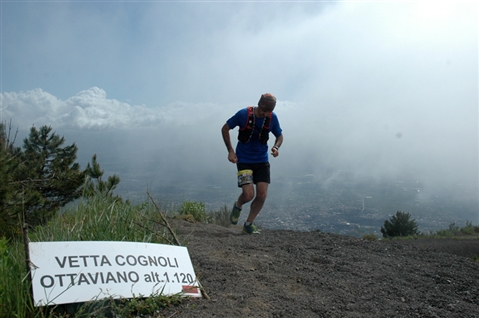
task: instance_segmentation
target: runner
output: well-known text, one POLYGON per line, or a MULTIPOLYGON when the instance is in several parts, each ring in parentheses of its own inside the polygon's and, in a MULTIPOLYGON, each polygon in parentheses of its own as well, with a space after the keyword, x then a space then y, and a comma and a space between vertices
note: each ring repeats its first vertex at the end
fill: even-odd
POLYGON ((222 132, 223 139, 228 151, 228 160, 237 165, 238 175, 238 187, 242 188, 242 192, 233 206, 230 216, 230 220, 232 224, 237 224, 243 205, 253 200, 250 207, 250 211, 247 219, 243 227, 243 232, 250 234, 260 234, 254 222, 255 219, 261 210, 267 197, 267 192, 270 181, 270 165, 268 159, 268 141, 270 131, 276 138, 270 154, 276 158, 279 154, 279 149, 283 141, 283 136, 279 121, 276 115, 273 111, 276 105, 276 97, 271 94, 267 93, 261 96, 257 107, 251 106, 240 110, 223 125, 222 132), (233 149, 229 131, 239 126, 238 140, 236 151, 233 149))

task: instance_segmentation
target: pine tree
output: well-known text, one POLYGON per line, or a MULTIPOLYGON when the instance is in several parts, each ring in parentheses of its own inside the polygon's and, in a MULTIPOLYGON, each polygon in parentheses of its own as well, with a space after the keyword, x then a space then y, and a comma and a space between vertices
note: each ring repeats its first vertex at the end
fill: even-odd
POLYGON ((101 179, 104 173, 97 161, 95 155, 85 171, 81 171, 79 164, 75 163, 77 150, 76 144, 64 146, 65 139, 52 132, 52 127, 42 126, 39 130, 32 126, 29 136, 23 140, 23 149, 14 146, 16 134, 12 137, 10 124, 7 131, 5 123, 0 123, 0 236, 12 237, 21 233, 21 227, 25 221, 31 226, 42 225, 52 218, 62 206, 78 198, 83 194, 87 197, 100 193, 103 197, 116 199, 120 196, 113 197, 112 192, 120 182, 120 178, 116 175, 111 176, 105 181, 101 179))
POLYGON ((85 173, 81 171, 78 163, 75 163, 77 150, 77 146, 74 144, 62 147, 65 141, 64 137, 60 137, 56 133, 52 132, 52 128, 47 126, 43 126, 38 130, 34 127, 31 128, 29 136, 24 141, 23 165, 20 170, 21 174, 19 180, 23 186, 26 205, 24 208, 26 213, 26 222, 32 225, 43 224, 56 214, 59 208, 81 196, 81 189, 85 179, 85 173))
POLYGON ((418 234, 418 226, 414 219, 410 221, 410 214, 402 211, 397 211, 396 215, 393 215, 390 220, 385 220, 384 227, 381 227, 381 232, 385 238, 395 237, 400 236, 406 236, 418 234))
POLYGON ((19 214, 21 211, 21 206, 16 203, 17 202, 16 198, 21 196, 21 189, 15 178, 16 173, 20 164, 21 149, 14 146, 14 142, 18 132, 18 130, 12 137, 11 132, 11 121, 8 127, 2 122, 0 125, 0 233, 7 237, 11 237, 20 232, 19 221, 19 214))
POLYGON ((86 169, 85 168, 86 180, 84 190, 84 196, 88 197, 93 196, 98 194, 106 198, 112 198, 116 199, 120 197, 117 196, 113 197, 112 191, 116 188, 120 181, 120 177, 115 174, 113 176, 109 176, 106 181, 102 180, 104 172, 100 167, 100 165, 97 161, 97 157, 95 153, 92 158, 91 165, 89 162, 86 169))

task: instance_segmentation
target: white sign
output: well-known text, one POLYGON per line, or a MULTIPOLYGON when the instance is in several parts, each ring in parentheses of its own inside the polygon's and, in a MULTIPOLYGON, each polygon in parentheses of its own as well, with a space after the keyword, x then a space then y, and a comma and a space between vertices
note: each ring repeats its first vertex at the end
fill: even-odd
POLYGON ((183 292, 185 296, 201 297, 191 261, 186 247, 158 244, 131 242, 92 241, 66 242, 33 242, 29 244, 32 274, 34 300, 35 306, 40 306, 88 301, 109 297, 118 298, 147 297, 151 295, 171 295, 183 292))

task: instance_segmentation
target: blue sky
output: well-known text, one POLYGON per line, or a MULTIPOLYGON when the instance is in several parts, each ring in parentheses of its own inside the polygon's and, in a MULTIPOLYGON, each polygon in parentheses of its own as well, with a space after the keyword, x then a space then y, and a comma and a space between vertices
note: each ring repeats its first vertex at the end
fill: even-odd
MULTIPOLYGON (((255 104, 262 93, 271 92, 278 97, 277 113, 286 136, 281 156, 274 159, 279 171, 286 174, 306 173, 319 174, 322 169, 353 170, 358 176, 395 177, 409 172, 433 187, 438 184, 454 187, 461 183, 477 188, 478 166, 478 3, 473 1, 318 2, 176 1, 88 1, 1 1, 1 117, 26 130, 32 125, 50 125, 72 142, 79 142, 81 163, 85 165, 91 153, 122 153, 107 137, 120 130, 127 137, 117 146, 129 153, 142 153, 140 163, 148 167, 160 161, 167 170, 180 161, 190 175, 202 171, 207 174, 234 175, 219 133, 220 126, 239 108, 255 104), (95 134, 96 148, 81 138, 87 134, 95 134)), ((136 161, 126 155, 118 155, 123 167, 132 173, 136 161)), ((161 168, 153 178, 160 180, 161 168)))
POLYGON ((301 34, 301 48, 295 43, 295 29, 304 28, 316 18, 309 10, 320 13, 335 4, 295 4, 288 3, 190 2, 81 2, 3 2, 3 91, 16 91, 40 88, 60 98, 66 99, 84 89, 97 86, 107 91, 109 95, 116 99, 150 107, 163 106, 175 101, 196 102, 227 102, 231 99, 248 101, 246 94, 254 92, 255 99, 261 82, 269 82, 264 89, 287 91, 298 85, 296 79, 288 78, 287 73, 296 77, 308 68, 300 58, 302 50, 317 49, 317 44, 303 42, 319 40, 314 34, 301 34))

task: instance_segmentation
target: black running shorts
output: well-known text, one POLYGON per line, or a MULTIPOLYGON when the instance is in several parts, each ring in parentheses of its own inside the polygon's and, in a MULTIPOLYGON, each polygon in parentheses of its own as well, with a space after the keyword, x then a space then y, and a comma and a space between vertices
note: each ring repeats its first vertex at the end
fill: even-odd
POLYGON ((254 164, 237 163, 238 177, 238 187, 242 187, 244 185, 252 183, 256 184, 259 182, 263 182, 270 183, 270 165, 268 161, 264 163, 252 163, 254 164))

